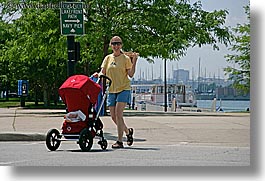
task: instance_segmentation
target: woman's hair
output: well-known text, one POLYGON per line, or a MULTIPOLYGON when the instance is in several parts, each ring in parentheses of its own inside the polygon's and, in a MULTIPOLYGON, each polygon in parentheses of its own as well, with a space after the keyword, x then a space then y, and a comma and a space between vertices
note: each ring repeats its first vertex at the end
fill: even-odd
MULTIPOLYGON (((115 36, 111 38, 109 45, 111 46, 111 43, 114 42, 121 42, 122 44, 122 40, 119 36, 115 36)), ((123 50, 121 48, 120 52, 123 54, 123 50)))
POLYGON ((122 40, 119 36, 116 36, 112 37, 110 41, 110 46, 111 44, 111 42, 121 42, 122 44, 122 40))

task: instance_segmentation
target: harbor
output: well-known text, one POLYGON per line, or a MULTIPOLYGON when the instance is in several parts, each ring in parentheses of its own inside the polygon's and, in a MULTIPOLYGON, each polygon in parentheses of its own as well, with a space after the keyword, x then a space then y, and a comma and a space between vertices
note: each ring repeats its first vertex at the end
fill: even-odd
MULTIPOLYGON (((250 101, 234 101, 222 100, 220 104, 220 100, 218 101, 216 101, 216 108, 214 111, 212 108, 212 102, 214 101, 208 100, 197 100, 197 107, 184 107, 178 108, 177 106, 174 110, 172 107, 173 106, 168 106, 167 111, 170 112, 180 112, 184 111, 195 112, 250 112, 250 101), (218 110, 219 107, 223 108, 222 109, 222 111, 218 110)), ((136 102, 135 106, 135 110, 136 109, 140 111, 159 111, 164 112, 164 107, 163 105, 159 105, 151 104, 150 102, 146 102, 140 101, 141 102, 136 102)))
MULTIPOLYGON (((205 112, 250 112, 250 99, 242 99, 235 97, 228 99, 228 97, 220 96, 219 94, 205 97, 205 99, 202 99, 201 95, 192 90, 190 86, 181 84, 167 84, 166 94, 163 84, 149 84, 145 85, 132 85, 131 94, 131 99, 128 105, 130 109, 133 109, 145 111, 162 111, 166 112, 171 111, 171 112, 182 111, 205 112)), ((229 89, 224 89, 227 95, 229 89)))

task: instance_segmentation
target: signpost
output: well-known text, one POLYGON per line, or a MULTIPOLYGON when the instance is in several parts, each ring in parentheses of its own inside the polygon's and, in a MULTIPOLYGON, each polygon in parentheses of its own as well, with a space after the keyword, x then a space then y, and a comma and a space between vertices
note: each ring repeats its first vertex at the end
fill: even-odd
POLYGON ((63 35, 67 35, 67 39, 68 57, 67 75, 70 76, 75 74, 75 64, 78 58, 79 57, 75 56, 80 54, 81 53, 76 51, 80 51, 80 50, 79 46, 76 46, 76 43, 74 39, 76 34, 77 35, 83 35, 85 31, 84 28, 84 16, 83 3, 81 2, 61 2, 60 16, 60 20, 61 34, 63 35))
POLYGON ((61 34, 64 35, 83 35, 84 33, 84 18, 83 3, 81 2, 62 2, 60 12, 60 18, 61 34))

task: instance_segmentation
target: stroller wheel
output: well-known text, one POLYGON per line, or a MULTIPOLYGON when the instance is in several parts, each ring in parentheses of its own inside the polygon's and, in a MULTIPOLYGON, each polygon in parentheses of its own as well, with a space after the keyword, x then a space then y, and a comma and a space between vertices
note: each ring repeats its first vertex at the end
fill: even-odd
POLYGON ((107 140, 103 139, 105 140, 99 141, 100 147, 101 145, 102 150, 106 150, 107 146, 108 145, 107 140))
POLYGON ((59 140, 61 136, 60 135, 59 131, 56 129, 52 129, 50 130, 49 130, 46 136, 46 144, 47 148, 51 151, 53 151, 57 150, 60 145, 61 141, 59 140))
POLYGON ((90 131, 86 128, 84 129, 80 132, 79 141, 78 143, 82 151, 90 151, 91 148, 93 144, 93 137, 90 131))

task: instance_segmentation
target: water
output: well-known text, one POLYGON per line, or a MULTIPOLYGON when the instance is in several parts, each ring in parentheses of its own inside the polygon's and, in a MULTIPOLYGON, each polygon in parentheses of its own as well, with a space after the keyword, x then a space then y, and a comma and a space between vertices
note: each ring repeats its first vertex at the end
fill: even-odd
MULTIPOLYGON (((217 109, 220 105, 224 112, 232 112, 245 111, 249 108, 250 110, 250 101, 243 101, 237 100, 239 101, 221 100, 223 101, 218 100, 217 99, 216 104, 217 109)), ((206 108, 211 109, 212 104, 212 100, 197 100, 197 107, 200 108, 206 108)))

